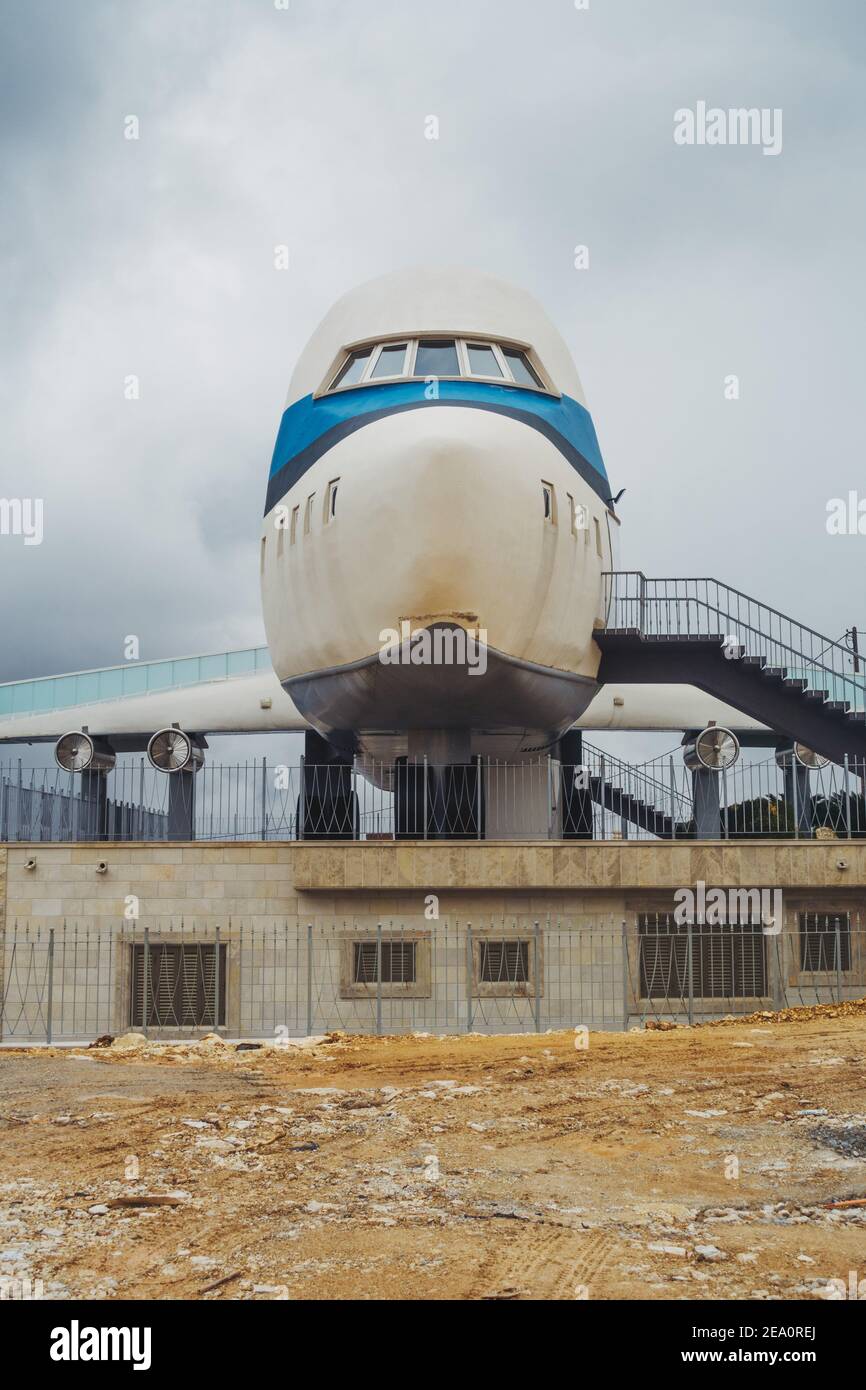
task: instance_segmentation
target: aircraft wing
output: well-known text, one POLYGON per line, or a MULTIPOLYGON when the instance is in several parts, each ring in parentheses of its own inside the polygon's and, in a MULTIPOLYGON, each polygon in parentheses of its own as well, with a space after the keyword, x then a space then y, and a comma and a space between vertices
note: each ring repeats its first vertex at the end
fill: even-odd
MULTIPOLYGON (((142 750, 154 731, 176 723, 188 733, 217 734, 301 731, 309 727, 281 686, 273 670, 267 647, 159 662, 137 662, 118 667, 0 685, 0 743, 29 743, 54 741, 64 733, 86 727, 93 736, 108 739, 117 752, 142 750)), ((713 721, 739 731, 764 729, 758 722, 692 686, 654 685, 604 685, 575 726, 586 730, 649 731, 698 729, 713 721)))
POLYGON ((574 727, 587 730, 646 731, 675 731, 700 730, 713 722, 738 732, 754 731, 763 733, 767 727, 748 715, 693 686, 674 684, 614 684, 603 685, 574 727))
POLYGON ((309 727, 280 685, 265 648, 163 662, 139 662, 120 667, 0 685, 0 743, 31 743, 55 740, 64 733, 86 727, 92 736, 109 739, 116 752, 143 750, 152 732, 176 723, 188 733, 213 734, 300 731, 309 727))

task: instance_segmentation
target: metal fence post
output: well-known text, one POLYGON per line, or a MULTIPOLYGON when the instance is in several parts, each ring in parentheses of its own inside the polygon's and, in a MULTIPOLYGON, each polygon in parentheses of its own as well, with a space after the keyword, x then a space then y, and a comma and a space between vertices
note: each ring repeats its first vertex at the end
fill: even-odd
POLYGON ((313 924, 309 923, 307 929, 307 1023, 306 1032, 308 1037, 313 1034, 313 924))
POLYGON ((547 755, 547 793, 548 815, 548 839, 553 839, 554 818, 552 776, 552 760, 549 752, 547 755))
POLYGON ((265 754, 262 758, 262 779, 261 802, 261 837, 263 841, 267 839, 267 758, 265 754))
POLYGON ((627 1033, 630 1014, 630 968, 627 921, 623 919, 621 925, 622 972, 623 986, 623 1031, 627 1033))
POLYGON ((306 811, 306 789, 305 766, 306 760, 304 755, 301 755, 299 761, 299 773, 300 779, 298 813, 298 838, 302 841, 305 837, 306 811))
POLYGON ((142 1032, 147 1036, 148 1026, 149 1003, 151 990, 150 979, 150 959, 149 928, 145 926, 144 931, 143 956, 143 1000, 142 1023, 142 1032))
POLYGON ((847 752, 844 755, 843 765, 844 769, 844 794, 845 808, 846 830, 846 838, 852 839, 851 816, 850 788, 849 773, 849 756, 847 752))
POLYGON ((539 923, 537 920, 534 925, 534 1020, 536 1033, 541 1032, 541 1017, 540 1013, 541 1005, 540 951, 540 932, 539 923))
POLYGON ((693 925, 690 920, 687 924, 687 970, 688 992, 688 1022, 691 1027, 693 1021, 694 988, 693 975, 693 925))
POLYGON ((377 1036, 381 1036, 382 1030, 382 926, 380 921, 377 925, 376 937, 377 945, 376 978, 376 1026, 377 1036))
POLYGON ((674 760, 672 754, 669 759, 669 776, 670 780, 671 812, 672 839, 677 839, 676 809, 675 786, 676 786, 674 760))
POLYGON ((841 950, 841 929, 839 916, 837 916, 834 921, 835 951, 836 973, 836 1000, 837 1004, 841 1003, 842 993, 841 950))
POLYGON ((53 988, 54 966, 55 936, 55 928, 49 928, 48 954, 46 1026, 46 1043, 50 1045, 52 1041, 53 1017, 53 988))
POLYGON ((473 976, 473 954, 472 927, 471 923, 467 923, 467 948, 466 979, 467 1007, 467 1032, 473 1032, 473 1011, 472 998, 473 976))
MULTIPOLYGON (((423 756, 423 790, 422 807, 423 829, 423 839, 427 841, 428 835, 428 757, 426 752, 423 756)), ((413 776, 412 783, 412 795, 417 808, 416 782, 413 776)), ((417 818, 413 817, 415 821, 415 833, 417 837, 417 818)), ((417 762, 414 769, 417 774, 417 762)), ((407 779, 408 777, 408 762, 407 764, 407 779)), ((408 787, 407 789, 407 802, 408 800, 408 787)))
POLYGON ((790 755, 791 762, 790 779, 794 821, 794 834, 796 839, 800 838, 799 818, 798 775, 796 760, 792 751, 790 755))
POLYGON ((217 1031, 220 1022, 219 1015, 220 980, 220 929, 218 923, 215 928, 215 955, 214 978, 214 998, 213 1021, 214 1031, 217 1031))

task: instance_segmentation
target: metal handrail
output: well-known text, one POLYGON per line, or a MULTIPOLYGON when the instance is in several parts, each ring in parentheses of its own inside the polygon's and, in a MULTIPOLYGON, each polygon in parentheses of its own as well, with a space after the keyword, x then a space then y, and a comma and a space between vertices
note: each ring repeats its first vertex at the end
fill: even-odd
POLYGON ((603 573, 605 609, 610 630, 634 629, 644 635, 691 637, 716 635, 717 628, 711 627, 704 615, 714 614, 725 625, 721 637, 749 649, 749 654, 763 656, 767 665, 785 667, 789 675, 806 680, 812 689, 827 688, 829 699, 843 699, 854 708, 866 709, 866 676, 859 677, 847 668, 852 659, 851 649, 730 586, 710 577, 682 578, 649 578, 639 571, 607 571, 603 573))

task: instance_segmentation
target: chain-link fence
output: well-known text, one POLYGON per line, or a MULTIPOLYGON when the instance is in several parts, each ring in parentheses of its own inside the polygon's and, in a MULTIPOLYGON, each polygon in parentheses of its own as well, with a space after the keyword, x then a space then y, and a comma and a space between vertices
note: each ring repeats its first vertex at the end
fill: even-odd
POLYGON ((672 913, 638 914, 624 921, 602 916, 534 919, 334 921, 213 924, 173 919, 102 927, 69 922, 52 929, 21 922, 8 924, 3 938, 0 1036, 5 1043, 82 1040, 134 1030, 155 1038, 190 1038, 215 1030, 228 1037, 278 1040, 336 1030, 382 1034, 540 1031, 565 1028, 626 1029, 649 1018, 693 1022, 733 1014, 861 997, 866 991, 866 938, 859 913, 788 913, 778 930, 753 924, 709 926, 678 922, 672 913))

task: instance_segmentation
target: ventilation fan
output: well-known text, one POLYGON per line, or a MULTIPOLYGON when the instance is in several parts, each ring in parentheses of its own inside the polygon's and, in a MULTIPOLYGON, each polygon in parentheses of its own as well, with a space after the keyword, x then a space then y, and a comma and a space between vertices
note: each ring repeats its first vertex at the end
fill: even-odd
POLYGON ((704 769, 719 772, 729 769, 736 763, 740 755, 740 746, 739 741, 733 732, 723 727, 710 725, 684 746, 684 759, 686 766, 693 770, 704 769))
POLYGON ((794 742, 793 746, 789 745, 778 748, 775 757, 777 765, 780 769, 786 770, 791 767, 792 762, 805 769, 815 771, 820 770, 829 765, 830 760, 800 742, 794 742))
POLYGON ((821 770, 829 765, 830 759, 818 753, 799 742, 795 742, 793 751, 796 759, 803 767, 813 770, 821 770))
POLYGON ((98 771, 105 772, 110 771, 115 765, 115 754, 107 745, 99 743, 84 731, 73 731, 61 736, 55 745, 54 752, 55 761, 62 770, 73 773, 94 772, 98 771))
POLYGON ((178 728, 172 727, 157 731, 148 742, 147 755, 152 766, 161 772, 174 773, 189 770, 197 770, 203 764, 203 754, 188 735, 178 728))

